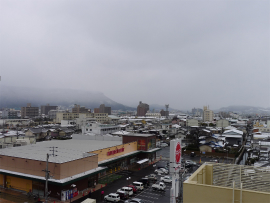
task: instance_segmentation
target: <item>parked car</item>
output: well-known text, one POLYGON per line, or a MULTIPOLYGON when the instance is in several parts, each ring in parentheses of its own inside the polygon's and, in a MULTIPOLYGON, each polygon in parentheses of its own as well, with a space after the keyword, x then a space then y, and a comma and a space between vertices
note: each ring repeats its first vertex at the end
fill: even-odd
POLYGON ((164 174, 164 171, 160 169, 156 169, 154 172, 154 173, 159 174, 164 174))
POLYGON ((146 203, 141 199, 137 198, 133 198, 133 199, 125 201, 125 203, 146 203))
POLYGON ((195 152, 191 152, 190 155, 190 157, 195 157, 196 153, 195 155, 195 152))
POLYGON ((133 193, 137 193, 137 192, 138 189, 136 185, 131 185, 133 184, 129 185, 126 187, 131 187, 133 189, 133 193))
POLYGON ((121 200, 125 200, 129 198, 129 196, 127 192, 121 191, 117 191, 119 192, 116 192, 120 197, 121 200))
POLYGON ((155 174, 151 174, 145 177, 147 178, 151 181, 152 179, 152 181, 156 181, 157 179, 156 175, 155 174))
POLYGON ((161 177, 160 181, 167 183, 171 183, 172 182, 172 178, 169 176, 163 176, 165 177, 161 177))
POLYGON ((164 173, 165 174, 169 174, 169 173, 168 169, 164 168, 160 168, 160 171, 161 169, 164 173))
POLYGON ((133 194, 133 189, 130 187, 122 187, 122 188, 117 190, 117 193, 119 191, 123 191, 128 193, 129 196, 132 196, 133 194))
POLYGON ((196 165, 196 163, 190 160, 186 160, 185 163, 186 164, 192 165, 196 165))
POLYGON ((164 143, 162 143, 161 142, 160 147, 168 147, 168 144, 164 143))
POLYGON ((152 185, 152 189, 155 190, 161 190, 165 191, 166 186, 164 182, 160 182, 156 184, 154 184, 152 185))
POLYGON ((132 184, 136 186, 138 190, 142 191, 144 188, 144 184, 142 182, 134 181, 136 182, 132 182, 134 183, 132 184))
POLYGON ((144 187, 148 187, 150 184, 150 182, 148 178, 142 178, 136 182, 142 182, 144 185, 144 187))
POLYGON ((169 171, 168 170, 164 168, 159 168, 161 169, 157 169, 153 172, 159 174, 167 174, 165 175, 169 174, 169 171))
POLYGON ((115 193, 110 193, 110 194, 105 196, 104 199, 106 201, 119 202, 120 201, 120 197, 119 194, 115 193))

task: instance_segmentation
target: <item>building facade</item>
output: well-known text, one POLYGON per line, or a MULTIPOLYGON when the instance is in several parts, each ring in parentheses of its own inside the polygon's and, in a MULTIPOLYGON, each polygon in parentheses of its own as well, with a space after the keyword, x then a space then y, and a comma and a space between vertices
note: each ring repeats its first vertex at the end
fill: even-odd
POLYGON ((149 105, 145 103, 143 103, 140 101, 138 106, 137 107, 137 116, 145 116, 147 112, 148 110, 149 112, 149 105))
POLYGON ((46 161, 48 149, 52 147, 57 147, 56 156, 49 155, 48 170, 51 176, 48 182, 48 191, 51 191, 50 196, 61 200, 66 190, 70 190, 72 184, 76 185, 75 192, 81 192, 93 187, 95 183, 98 184, 101 179, 107 175, 125 168, 142 168, 142 161, 148 166, 156 157, 156 151, 161 150, 155 147, 155 136, 151 135, 142 135, 138 134, 125 140, 125 142, 117 141, 79 140, 74 139, 70 140, 41 142, 34 145, 28 146, 3 149, 0 152, 1 161, 0 164, 0 187, 11 188, 22 191, 29 192, 30 190, 35 194, 44 195, 45 189, 45 175, 44 170, 46 167, 46 161))
POLYGON ((39 107, 33 107, 32 108, 31 103, 28 103, 26 107, 21 107, 21 118, 25 118, 26 117, 31 118, 39 116, 39 107))
POLYGON ((204 106, 203 113, 203 122, 212 122, 214 117, 214 114, 212 110, 211 110, 206 106, 204 106))
POLYGON ((20 118, 20 110, 10 109, 4 109, 2 112, 2 118, 5 119, 16 119, 20 118))
POLYGON ((88 109, 83 106, 82 106, 75 104, 74 103, 74 107, 72 109, 72 113, 91 113, 91 109, 88 109))
POLYGON ((247 203, 253 203, 257 202, 264 203, 269 203, 270 197, 270 184, 269 180, 270 172, 269 168, 265 167, 258 167, 241 165, 214 163, 205 163, 190 176, 183 184, 183 202, 188 203, 199 203, 203 202, 212 203, 220 202, 225 203, 234 203, 238 202, 247 203), (196 195, 193 195, 195 191, 196 195))
POLYGON ((41 114, 48 115, 48 112, 51 110, 55 110, 59 107, 55 106, 51 106, 48 104, 46 105, 42 105, 41 108, 41 114))
POLYGON ((99 108, 99 113, 108 113, 106 114, 111 115, 111 107, 105 107, 105 104, 101 104, 99 108))

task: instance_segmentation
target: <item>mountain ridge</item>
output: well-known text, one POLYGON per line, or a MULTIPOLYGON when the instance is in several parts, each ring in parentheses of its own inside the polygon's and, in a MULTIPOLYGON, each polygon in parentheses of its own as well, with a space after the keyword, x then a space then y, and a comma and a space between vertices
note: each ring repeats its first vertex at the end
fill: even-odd
POLYGON ((102 104, 106 104, 104 105, 110 107, 114 110, 135 110, 135 108, 124 105, 114 101, 106 96, 101 92, 81 90, 67 89, 45 89, 29 87, 1 86, 1 93, 0 106, 1 108, 5 107, 10 108, 19 108, 27 105, 27 103, 31 103, 32 106, 39 106, 48 104, 52 105, 69 106, 73 104, 77 104, 91 109, 98 108, 102 104))

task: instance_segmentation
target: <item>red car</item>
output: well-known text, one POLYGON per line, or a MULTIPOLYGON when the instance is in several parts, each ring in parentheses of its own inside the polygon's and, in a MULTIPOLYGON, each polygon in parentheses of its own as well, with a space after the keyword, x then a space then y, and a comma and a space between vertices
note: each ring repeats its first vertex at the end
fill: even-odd
POLYGON ((133 185, 129 185, 126 187, 131 187, 133 189, 133 193, 137 193, 137 187, 133 185))

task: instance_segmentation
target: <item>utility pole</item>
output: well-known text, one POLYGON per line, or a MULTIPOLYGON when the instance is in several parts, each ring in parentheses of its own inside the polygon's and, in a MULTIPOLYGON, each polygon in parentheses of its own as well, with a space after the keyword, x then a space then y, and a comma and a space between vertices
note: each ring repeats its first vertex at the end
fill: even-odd
POLYGON ((48 171, 48 166, 49 154, 47 154, 46 165, 46 170, 42 170, 45 172, 45 177, 46 181, 45 186, 45 203, 47 203, 48 197, 48 186, 49 172, 51 171, 48 171))
POLYGON ((59 147, 49 147, 53 149, 51 150, 49 150, 53 152, 52 154, 48 154, 47 152, 46 163, 46 168, 45 170, 41 170, 45 172, 45 181, 46 179, 45 186, 45 203, 47 203, 49 194, 48 189, 48 180, 51 176, 50 175, 50 171, 48 170, 48 166, 49 156, 52 155, 54 157, 58 155, 55 155, 55 152, 59 152, 54 149, 59 147))
POLYGON ((49 148, 53 148, 53 149, 49 151, 53 151, 53 153, 54 154, 51 154, 53 157, 58 155, 55 155, 54 152, 58 152, 58 151, 54 149, 59 147, 53 147, 55 146, 49 148))

